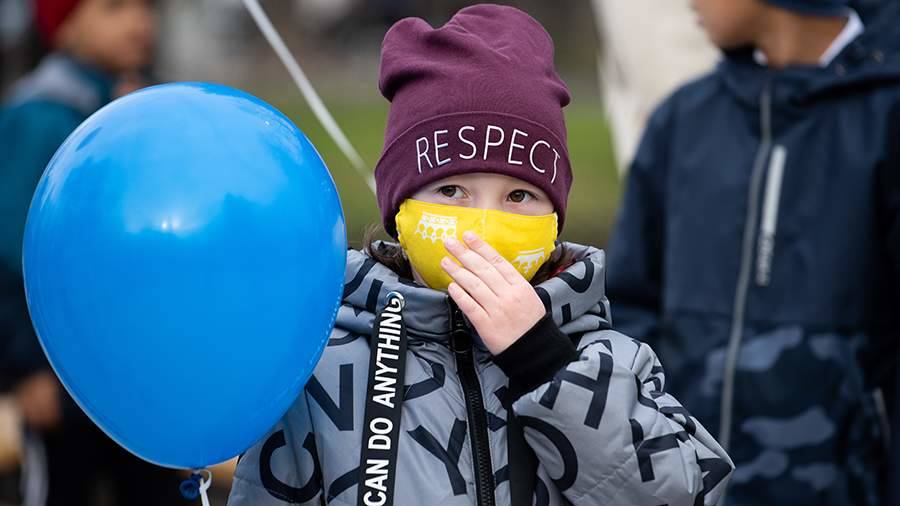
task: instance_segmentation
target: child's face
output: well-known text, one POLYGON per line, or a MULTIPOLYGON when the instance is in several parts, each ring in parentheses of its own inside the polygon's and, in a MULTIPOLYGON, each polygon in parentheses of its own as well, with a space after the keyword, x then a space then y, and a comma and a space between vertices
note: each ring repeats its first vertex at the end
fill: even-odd
POLYGON ((155 12, 150 0, 84 0, 61 26, 55 42, 56 46, 108 71, 116 74, 135 72, 149 63, 156 36, 156 21, 155 12))
POLYGON ((759 0, 692 0, 691 5, 697 14, 699 23, 707 33, 713 43, 720 48, 727 50, 753 44, 759 29, 759 22, 767 7, 759 0))
POLYGON ((518 214, 536 216, 546 215, 554 212, 553 205, 544 191, 535 186, 516 178, 500 174, 484 173, 470 173, 446 178, 425 186, 410 198, 431 203, 475 208, 492 209, 518 214))

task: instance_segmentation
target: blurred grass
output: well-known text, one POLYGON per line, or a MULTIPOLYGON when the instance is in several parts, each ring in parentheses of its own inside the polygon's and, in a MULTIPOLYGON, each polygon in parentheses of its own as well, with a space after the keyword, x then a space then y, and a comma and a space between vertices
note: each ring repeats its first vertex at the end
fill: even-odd
MULTIPOLYGON (((575 172, 575 178, 569 201, 566 226, 561 239, 597 246, 605 245, 613 222, 619 198, 619 182, 615 167, 608 127, 600 103, 587 101, 575 102, 566 108, 570 156, 575 172)), ((366 225, 380 222, 376 203, 363 178, 356 172, 299 97, 278 99, 266 98, 294 121, 306 134, 324 159, 334 178, 340 194, 347 222, 349 242, 352 247, 359 247, 366 225)), ((384 126, 387 113, 387 103, 382 101, 324 98, 326 103, 339 124, 371 170, 377 161, 382 147, 384 126)))

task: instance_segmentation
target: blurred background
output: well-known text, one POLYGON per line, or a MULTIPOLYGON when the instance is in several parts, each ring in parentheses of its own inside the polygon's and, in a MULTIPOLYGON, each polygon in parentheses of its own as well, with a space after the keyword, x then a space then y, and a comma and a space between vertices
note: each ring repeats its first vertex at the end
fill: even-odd
MULTIPOLYGON (((295 121, 319 150, 336 180, 347 217, 351 245, 358 245, 365 225, 378 221, 374 197, 310 112, 297 89, 239 0, 158 0, 160 33, 155 60, 148 72, 153 81, 211 81, 241 88, 275 105, 295 121)), ((388 104, 378 92, 377 83, 380 41, 390 24, 404 17, 419 16, 436 26, 445 23, 455 11, 474 2, 443 0, 416 1, 398 0, 295 0, 263 2, 263 5, 322 98, 369 167, 374 167, 380 152, 388 104)), ((570 152, 578 183, 573 189, 564 239, 602 246, 609 232, 618 198, 618 179, 598 87, 597 59, 598 37, 592 7, 588 0, 568 1, 561 4, 531 0, 510 2, 535 16, 549 30, 557 46, 556 58, 559 71, 572 90, 573 100, 567 111, 570 152)), ((37 37, 30 28, 30 3, 26 0, 0 0, 0 41, 2 45, 0 84, 5 89, 42 56, 37 37)))

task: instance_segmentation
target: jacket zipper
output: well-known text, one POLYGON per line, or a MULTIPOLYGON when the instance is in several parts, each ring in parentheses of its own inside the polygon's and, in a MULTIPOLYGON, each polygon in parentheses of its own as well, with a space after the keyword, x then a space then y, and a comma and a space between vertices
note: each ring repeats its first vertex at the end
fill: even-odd
POLYGON ((455 354, 459 377, 464 393, 467 412, 469 433, 475 471, 477 504, 481 506, 495 506, 494 490, 495 487, 489 443, 487 420, 480 383, 476 372, 471 335, 460 309, 451 303, 452 348, 455 354))
POLYGON ((718 440, 723 449, 727 452, 730 446, 731 428, 733 417, 734 377, 742 339, 747 297, 750 281, 754 248, 754 234, 759 216, 762 181, 766 163, 771 151, 772 141, 771 114, 771 81, 764 85, 760 98, 761 140, 753 166, 748 197, 748 209, 744 229, 739 274, 735 293, 731 326, 723 373, 722 391, 720 409, 720 430, 718 440))
POLYGON ((777 223, 783 177, 787 156, 787 149, 781 145, 775 145, 772 150, 766 181, 766 188, 763 202, 762 219, 759 230, 759 235, 757 243, 757 259, 756 282, 757 286, 769 286, 777 229, 777 223))

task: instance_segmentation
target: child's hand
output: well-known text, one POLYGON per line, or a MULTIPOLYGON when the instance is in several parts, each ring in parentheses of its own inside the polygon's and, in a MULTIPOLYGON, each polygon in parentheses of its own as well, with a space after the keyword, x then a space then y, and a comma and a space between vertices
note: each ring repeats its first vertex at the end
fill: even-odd
POLYGON ((490 352, 494 355, 500 354, 529 330, 545 315, 546 309, 532 286, 514 267, 493 248, 470 230, 462 235, 466 246, 454 239, 447 239, 443 242, 447 250, 460 261, 462 267, 446 256, 441 262, 441 266, 455 281, 448 286, 449 294, 475 327, 490 352))

